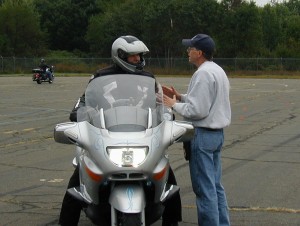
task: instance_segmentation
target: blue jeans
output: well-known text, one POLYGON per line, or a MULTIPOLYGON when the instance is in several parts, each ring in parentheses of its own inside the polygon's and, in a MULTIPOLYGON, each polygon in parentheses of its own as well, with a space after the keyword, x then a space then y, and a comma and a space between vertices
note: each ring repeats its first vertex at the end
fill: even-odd
POLYGON ((50 80, 53 80, 52 73, 50 71, 46 71, 45 73, 50 80))
POLYGON ((230 226, 229 216, 229 212, 224 188, 221 183, 222 168, 221 161, 221 151, 224 140, 224 134, 222 129, 213 131, 202 128, 195 128, 195 135, 191 144, 191 158, 189 164, 192 184, 194 193, 196 194, 196 201, 198 217, 198 226, 230 226))

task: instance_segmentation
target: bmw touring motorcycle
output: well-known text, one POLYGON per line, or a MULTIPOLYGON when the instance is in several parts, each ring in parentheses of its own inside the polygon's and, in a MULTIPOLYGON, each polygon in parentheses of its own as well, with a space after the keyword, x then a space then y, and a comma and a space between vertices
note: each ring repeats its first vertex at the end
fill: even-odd
POLYGON ((84 203, 83 208, 87 216, 95 224, 118 226, 143 226, 152 224, 161 217, 164 209, 163 203, 180 190, 178 186, 167 184, 169 168, 169 159, 167 153, 168 147, 174 143, 183 141, 191 138, 194 130, 192 125, 187 122, 179 121, 171 121, 173 115, 162 105, 162 88, 153 78, 139 75, 119 74, 99 77, 89 83, 85 92, 86 106, 79 109, 77 115, 78 123, 70 122, 57 124, 54 131, 54 138, 56 142, 67 144, 71 143, 76 145, 76 156, 73 161, 74 166, 79 165, 80 179, 80 186, 68 189, 69 193, 84 203))

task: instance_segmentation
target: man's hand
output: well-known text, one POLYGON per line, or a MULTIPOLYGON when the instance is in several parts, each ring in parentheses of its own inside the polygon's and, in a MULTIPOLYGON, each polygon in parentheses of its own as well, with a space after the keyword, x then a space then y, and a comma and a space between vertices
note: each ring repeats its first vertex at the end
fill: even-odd
POLYGON ((175 105, 176 101, 176 96, 174 95, 173 94, 173 98, 171 98, 164 94, 163 97, 163 101, 164 105, 171 108, 175 105))
POLYGON ((170 87, 162 86, 163 91, 164 95, 169 96, 167 97, 173 98, 174 94, 176 98, 176 99, 180 101, 181 99, 181 94, 175 90, 176 89, 172 86, 170 87))
POLYGON ((163 91, 164 95, 167 95, 169 97, 173 97, 174 93, 172 89, 168 87, 164 86, 162 86, 163 91))

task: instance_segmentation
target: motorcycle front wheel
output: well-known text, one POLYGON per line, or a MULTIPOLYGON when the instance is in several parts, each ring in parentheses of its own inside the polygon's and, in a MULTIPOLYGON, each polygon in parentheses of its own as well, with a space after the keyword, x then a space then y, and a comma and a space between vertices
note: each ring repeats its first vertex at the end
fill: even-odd
POLYGON ((140 226, 142 225, 141 218, 141 214, 139 213, 133 213, 135 214, 129 213, 120 213, 119 211, 118 216, 118 226, 140 226))

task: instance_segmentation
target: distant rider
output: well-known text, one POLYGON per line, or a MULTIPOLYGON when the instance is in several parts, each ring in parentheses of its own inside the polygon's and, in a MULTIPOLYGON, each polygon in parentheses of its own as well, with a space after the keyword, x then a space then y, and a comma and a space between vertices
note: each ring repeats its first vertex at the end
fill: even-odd
POLYGON ((51 82, 53 80, 53 76, 49 66, 47 65, 45 59, 41 59, 39 67, 42 71, 42 73, 47 75, 47 79, 48 77, 51 82), (48 69, 50 70, 47 70, 48 69))

